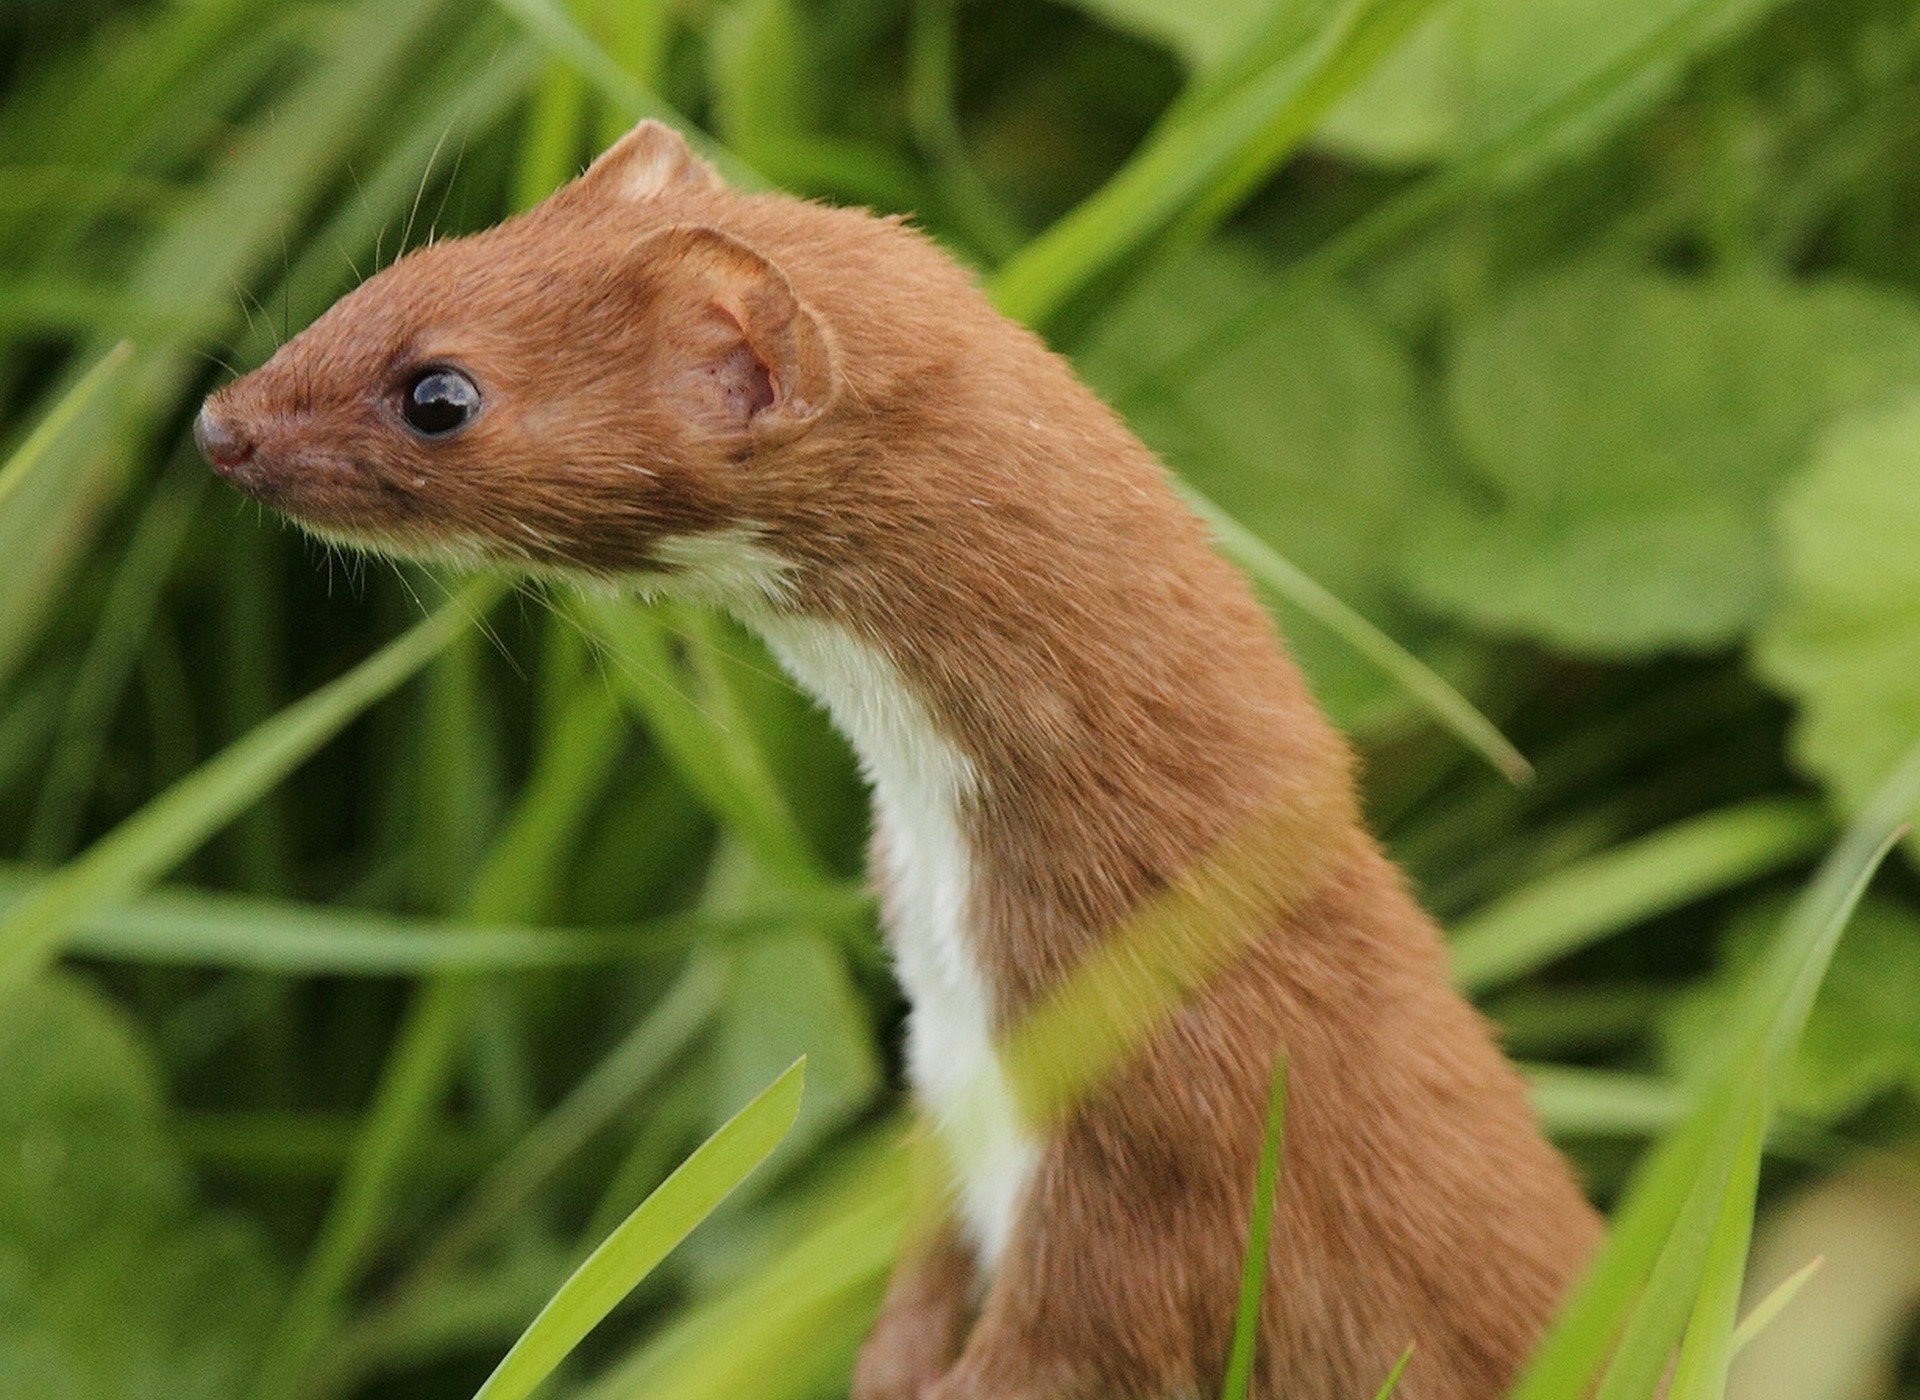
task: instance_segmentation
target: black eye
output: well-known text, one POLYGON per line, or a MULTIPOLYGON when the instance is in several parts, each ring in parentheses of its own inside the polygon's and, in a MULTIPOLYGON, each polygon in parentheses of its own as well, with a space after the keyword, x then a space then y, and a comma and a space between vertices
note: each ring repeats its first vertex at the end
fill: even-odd
POLYGON ((402 413, 409 425, 422 434, 431 437, 445 436, 464 426, 475 416, 480 406, 480 393, 473 381, 459 370, 437 368, 420 372, 411 382, 402 400, 402 413))

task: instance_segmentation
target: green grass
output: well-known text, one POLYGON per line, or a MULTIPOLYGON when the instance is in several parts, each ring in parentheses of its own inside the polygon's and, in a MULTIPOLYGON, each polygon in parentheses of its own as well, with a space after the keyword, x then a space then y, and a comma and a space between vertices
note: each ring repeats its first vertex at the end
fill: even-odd
MULTIPOLYGON (((1920 1099, 1920 1025, 1897 992, 1920 950, 1919 842, 1882 849, 1911 813, 1920 622, 1897 587, 1920 470, 1894 411, 1920 391, 1920 21, 1905 0, 1070 0, 635 0, 218 0, 171 6, 0 4, 0 1028, 70 999, 56 1061, 0 1035, 0 1121, 70 1168, 1 1182, 0 1393, 55 1397, 561 1397, 833 1397, 918 1199, 897 1110, 898 1009, 858 877, 867 817, 849 754, 746 634, 708 614, 479 581, 433 609, 448 584, 325 554, 204 481, 187 440, 193 405, 406 245, 483 226, 541 197, 642 114, 684 123, 731 180, 906 212, 975 267, 1000 306, 1044 331, 1167 457, 1224 548, 1259 584, 1334 716, 1355 736, 1375 824, 1453 936, 1457 980, 1513 1031, 1543 1114, 1614 1221, 1608 1245, 1517 1394, 1645 1397, 1671 1362, 1673 1396, 1765 1395, 1736 1357, 1758 1325, 1821 1347, 1789 1285, 1743 1304, 1748 1243, 1792 1193, 1862 1155, 1911 1164, 1920 1099), (1838 940, 1849 906, 1882 856, 1857 943, 1838 940), (1808 340, 1805 288, 1848 302, 1808 340), (1737 308, 1736 364, 1699 337, 1737 308)), ((1093 1082, 1193 973, 1150 944, 1138 1014, 1096 1026, 1070 992, 1032 1043, 1059 1083, 1093 1082)), ((1891 1342, 1880 1373, 1833 1382, 1920 1396, 1911 1356, 1891 1342)), ((1227 1395, 1251 1364, 1248 1287, 1227 1395)), ((1130 969, 1096 964, 1081 982, 1096 995, 1130 969)), ((1866 1312, 1893 1281, 1848 1280, 1866 1312)))
POLYGON ((498 584, 477 584, 344 676, 284 710, 171 787, 28 892, 0 921, 0 996, 17 986, 57 953, 59 945, 77 919, 136 894, 219 830, 360 714, 418 672, 505 589, 498 584))
POLYGON ((476 1400, 523 1400, 567 1358, 586 1335, 771 1153, 793 1124, 799 1108, 804 1061, 797 1064, 720 1129, 678 1168, 584 1260, 519 1338, 477 1393, 476 1400))
POLYGON ((1284 1056, 1275 1064, 1262 1143, 1254 1180, 1249 1235, 1226 1373, 1221 1390, 1221 1400, 1246 1400, 1257 1354, 1259 1324, 1271 1247, 1271 1235, 1284 1152, 1287 1096, 1287 1063, 1284 1056))

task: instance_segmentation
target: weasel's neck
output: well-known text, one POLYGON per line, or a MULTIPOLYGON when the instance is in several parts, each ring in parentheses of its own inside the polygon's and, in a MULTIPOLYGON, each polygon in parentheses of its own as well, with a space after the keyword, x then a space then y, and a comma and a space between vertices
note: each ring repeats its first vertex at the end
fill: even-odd
MULTIPOLYGON (((960 1219, 989 1269, 1005 1244, 1041 1148, 1022 1121, 993 1048, 1009 1017, 1055 983, 1144 898, 1177 881, 1221 847, 1279 813, 1290 821, 1283 842, 1315 843, 1351 821, 1341 801, 1346 775, 1321 749, 1330 740, 1260 619, 1257 636, 1228 640, 1206 659, 1176 638, 1116 638, 1037 631, 1018 639, 1017 656, 995 642, 995 627, 907 629, 884 643, 849 621, 756 608, 746 615, 797 681, 823 704, 855 748, 875 798, 873 867, 897 972, 911 1005, 907 1043, 908 1069, 923 1105, 947 1129, 957 1157, 960 1219), (1146 669, 1122 678, 1086 671, 1084 647, 1110 659, 1132 650, 1140 660, 1161 644, 1182 660, 1180 687, 1146 669), (1088 673, 1102 678, 1103 691, 1089 695, 1076 682, 1088 673)), ((1283 857, 1257 869, 1254 878, 1301 868, 1283 857)))
POLYGON ((1006 1246, 1021 1198, 1039 1158, 1039 1144, 1022 1125, 994 1049, 998 1004, 975 925, 979 846, 967 830, 980 792, 980 777, 969 757, 956 748, 888 654, 840 624, 806 618, 761 616, 754 623, 794 678, 822 702, 855 747, 874 794, 873 866, 897 973, 911 1005, 907 1042, 908 1069, 921 1102, 955 1142, 959 1214, 983 1265, 991 1271, 1006 1246))
POLYGON ((1357 830, 1343 743, 1327 728, 1245 584, 1219 557, 1138 442, 1090 410, 1072 385, 1075 430, 1048 430, 1040 414, 989 431, 987 418, 849 478, 836 504, 831 556, 812 530, 774 530, 754 542, 750 558, 772 562, 759 604, 740 609, 799 682, 823 703, 856 750, 875 794, 874 869, 899 976, 910 1001, 908 1064, 922 1103, 958 1137, 961 1218, 989 1265, 1004 1243, 1039 1152, 1007 1092, 980 1094, 981 1083, 1003 1087, 995 1036, 1155 894, 1187 883, 1211 856, 1251 834, 1277 857, 1241 863, 1233 876, 1246 908, 1277 912, 1305 890, 1275 889, 1315 863, 1299 852, 1342 843, 1357 830), (1020 459, 1020 471, 981 471, 995 455, 1020 459))

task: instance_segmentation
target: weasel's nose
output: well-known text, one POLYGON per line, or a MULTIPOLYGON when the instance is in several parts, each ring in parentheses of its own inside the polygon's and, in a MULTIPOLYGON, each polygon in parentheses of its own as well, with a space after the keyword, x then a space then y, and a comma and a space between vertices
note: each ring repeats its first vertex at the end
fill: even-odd
POLYGON ((226 474, 245 463, 254 454, 254 441, 242 431, 220 417, 209 404, 203 406, 195 420, 194 439, 202 454, 216 471, 226 474))

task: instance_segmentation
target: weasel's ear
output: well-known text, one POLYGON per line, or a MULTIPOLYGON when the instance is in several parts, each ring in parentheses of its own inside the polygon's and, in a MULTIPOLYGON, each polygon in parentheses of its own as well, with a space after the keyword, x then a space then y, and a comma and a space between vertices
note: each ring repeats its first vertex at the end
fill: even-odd
POLYGON ((646 118, 596 159, 574 184, 578 191, 617 200, 645 201, 672 189, 714 189, 723 183, 712 167, 695 155, 680 133, 658 121, 646 118))
POLYGON ((642 273, 694 315, 685 332, 683 389, 696 397, 695 412, 755 445, 774 445, 797 438, 823 416, 835 398, 836 375, 830 338, 810 310, 799 300, 785 274, 767 258, 730 235, 706 226, 679 224, 645 238, 637 250, 642 273))

